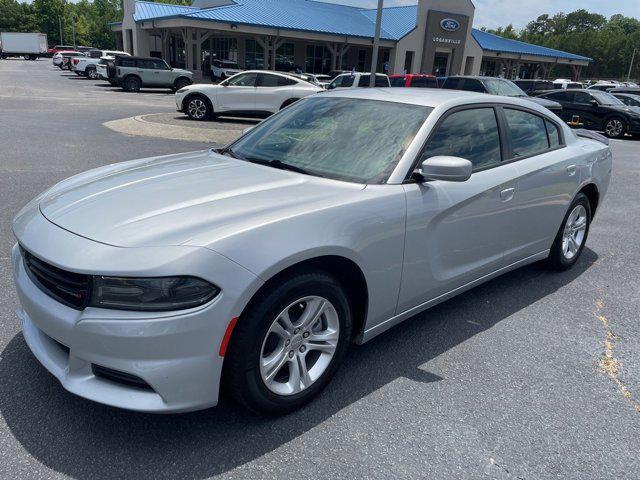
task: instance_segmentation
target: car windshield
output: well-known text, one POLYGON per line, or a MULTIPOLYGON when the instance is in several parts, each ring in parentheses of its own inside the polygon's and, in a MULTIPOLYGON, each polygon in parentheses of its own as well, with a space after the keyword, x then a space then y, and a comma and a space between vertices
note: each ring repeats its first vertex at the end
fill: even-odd
POLYGON ((309 174, 358 183, 385 183, 428 116, 433 109, 429 107, 368 99, 344 98, 310 97, 296 103, 262 123, 231 145, 225 152, 237 158, 264 163, 272 162, 274 167, 302 170, 309 174))
POLYGON ((610 93, 596 90, 593 90, 589 93, 595 98, 596 98, 601 105, 623 105, 625 104, 610 93))
POLYGON ((489 94, 498 95, 513 97, 525 97, 528 95, 514 83, 508 80, 500 79, 490 79, 492 78, 483 80, 483 82, 489 94))

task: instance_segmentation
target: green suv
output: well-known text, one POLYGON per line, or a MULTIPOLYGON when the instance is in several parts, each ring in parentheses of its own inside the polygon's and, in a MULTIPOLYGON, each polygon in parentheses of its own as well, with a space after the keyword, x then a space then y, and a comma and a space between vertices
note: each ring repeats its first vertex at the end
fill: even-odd
POLYGON ((176 91, 193 83, 192 79, 193 75, 190 71, 170 67, 163 59, 117 55, 113 63, 109 63, 107 69, 108 81, 113 85, 121 86, 125 90, 131 92, 136 92, 143 88, 169 88, 176 91))

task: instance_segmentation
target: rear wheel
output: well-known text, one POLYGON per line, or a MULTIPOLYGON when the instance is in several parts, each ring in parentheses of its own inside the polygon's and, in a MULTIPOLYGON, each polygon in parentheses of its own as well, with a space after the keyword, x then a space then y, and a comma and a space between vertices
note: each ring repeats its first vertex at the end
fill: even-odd
POLYGON ((133 76, 131 76, 126 78, 123 84, 124 91, 125 90, 129 92, 138 92, 141 88, 142 84, 141 80, 137 77, 133 76))
POLYGON ((552 246, 548 260, 549 266, 557 270, 565 270, 571 268, 578 260, 585 246, 589 231, 592 214, 588 198, 583 193, 579 193, 574 200, 569 208, 552 246))
POLYGON ((254 411, 271 414, 283 414, 299 408, 319 394, 337 370, 346 352, 351 333, 352 324, 349 303, 340 284, 331 276, 322 272, 312 272, 289 276, 267 291, 262 292, 240 319, 235 329, 225 363, 225 381, 232 395, 245 406, 254 411))
POLYGON ((625 122, 621 118, 617 117, 612 117, 605 122, 604 128, 604 132, 607 137, 615 139, 623 138, 626 130, 625 122))
POLYGON ((85 71, 85 76, 86 76, 91 79, 97 79, 98 77, 97 69, 88 67, 85 71))
POLYGON ((174 84, 174 90, 179 90, 189 85, 191 85, 192 82, 187 78, 181 77, 176 80, 174 84))
POLYGON ((203 97, 199 95, 194 96, 190 97, 186 100, 186 105, 185 110, 188 116, 193 120, 201 121, 209 119, 212 115, 212 109, 208 101, 203 97))

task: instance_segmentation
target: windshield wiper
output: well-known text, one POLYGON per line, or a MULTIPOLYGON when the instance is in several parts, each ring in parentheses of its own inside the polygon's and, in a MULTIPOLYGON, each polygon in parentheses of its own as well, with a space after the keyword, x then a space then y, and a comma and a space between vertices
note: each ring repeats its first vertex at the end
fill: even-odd
POLYGON ((246 157, 245 160, 254 163, 269 166, 280 169, 292 171, 298 173, 309 175, 318 176, 323 176, 314 172, 314 173, 297 166, 285 163, 281 161, 276 159, 272 160, 267 160, 254 157, 246 157))
POLYGON ((235 153, 232 148, 229 147, 225 147, 220 149, 216 149, 215 151, 220 154, 229 156, 233 158, 239 159, 241 157, 238 157, 235 153))

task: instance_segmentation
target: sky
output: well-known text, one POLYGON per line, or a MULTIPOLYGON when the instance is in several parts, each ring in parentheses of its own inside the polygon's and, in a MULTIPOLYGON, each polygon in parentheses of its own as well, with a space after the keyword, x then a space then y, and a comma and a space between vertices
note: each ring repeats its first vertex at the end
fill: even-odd
MULTIPOLYGON (((491 28, 513 24, 516 28, 521 29, 530 21, 545 13, 554 14, 560 12, 568 12, 583 8, 594 13, 599 13, 608 17, 614 14, 619 13, 640 19, 640 0, 506 0, 472 0, 476 7, 474 26, 478 28, 484 26, 491 28)), ((335 3, 347 4, 355 6, 375 8, 378 0, 323 0, 335 3)), ((384 0, 384 6, 391 6, 416 4, 417 0, 384 0)))

